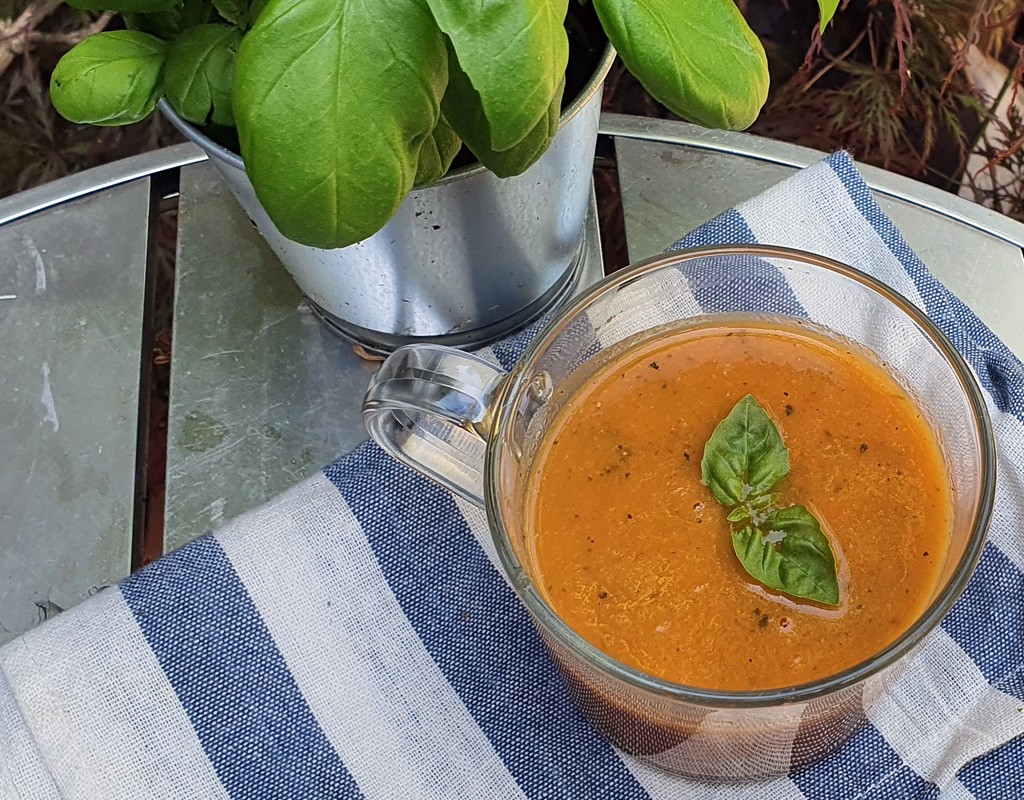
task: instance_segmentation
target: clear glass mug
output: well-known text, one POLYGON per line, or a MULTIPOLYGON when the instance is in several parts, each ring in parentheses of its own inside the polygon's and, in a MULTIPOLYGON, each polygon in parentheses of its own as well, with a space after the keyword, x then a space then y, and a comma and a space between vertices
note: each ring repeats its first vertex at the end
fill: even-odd
POLYGON ((592 725, 617 747, 665 770, 706 778, 743 778, 784 774, 824 756, 846 740, 963 591, 982 552, 995 491, 995 454, 992 432, 983 397, 967 364, 933 323, 907 299, 863 272, 816 255, 769 246, 724 246, 664 254, 612 275, 578 298, 542 329, 508 374, 471 354, 432 345, 411 345, 394 351, 371 381, 362 409, 370 435, 391 455, 484 509, 502 565, 558 666, 577 706, 592 725), (881 652, 843 672, 812 683, 759 692, 712 691, 667 682, 620 663, 584 640, 558 617, 534 585, 529 554, 525 496, 532 460, 566 393, 560 392, 580 370, 592 369, 604 350, 626 340, 641 341, 685 320, 740 314, 800 316, 877 354, 917 400, 940 437, 954 491, 954 532, 940 581, 928 608, 907 632, 881 652))

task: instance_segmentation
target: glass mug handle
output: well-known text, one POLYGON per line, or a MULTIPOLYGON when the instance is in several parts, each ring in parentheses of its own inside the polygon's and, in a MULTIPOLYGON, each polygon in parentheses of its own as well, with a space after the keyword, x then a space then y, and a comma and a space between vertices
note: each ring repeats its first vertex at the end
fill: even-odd
POLYGON ((414 344, 395 349, 372 378, 362 405, 364 423, 372 438, 390 455, 478 506, 483 506, 484 457, 491 426, 494 400, 508 374, 473 354, 438 345, 414 344))

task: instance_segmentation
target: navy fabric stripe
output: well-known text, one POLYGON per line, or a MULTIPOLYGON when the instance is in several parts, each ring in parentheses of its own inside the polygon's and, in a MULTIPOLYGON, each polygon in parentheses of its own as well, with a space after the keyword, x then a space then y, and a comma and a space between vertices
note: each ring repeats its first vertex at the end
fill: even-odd
POLYGON ((580 718, 523 607, 481 550, 449 494, 387 457, 375 444, 368 443, 324 470, 355 514, 373 550, 382 573, 423 644, 524 792, 531 798, 618 799, 649 797, 611 748, 580 718))
POLYGON ((893 223, 881 210, 848 154, 838 153, 829 158, 827 162, 845 187, 856 207, 878 234, 912 279, 925 304, 928 315, 948 337, 972 367, 1000 410, 1009 413, 1024 421, 1024 365, 966 305, 933 277, 925 265, 909 246, 893 223))
POLYGON ((966 651, 990 683, 998 685, 1019 669, 1024 661, 1024 575, 1000 549, 991 543, 987 543, 976 571, 962 596, 942 624, 947 633, 966 651))
POLYGON ((189 718, 204 749, 227 793, 233 798, 309 798, 360 798, 360 790, 321 730, 239 578, 216 540, 208 535, 165 557, 124 581, 119 588, 189 718))
POLYGON ((846 800, 850 798, 913 798, 917 800, 929 797, 934 791, 932 784, 919 776, 910 768, 902 763, 901 758, 888 744, 878 729, 870 723, 865 723, 839 751, 791 776, 793 783, 811 800, 846 800))
POLYGON ((979 800, 1021 800, 1024 796, 1024 735, 971 762, 958 773, 959 781, 979 800))
MULTIPOLYGON (((761 258, 749 257, 737 259, 724 259, 709 258, 706 262, 691 263, 687 273, 689 287, 700 308, 709 312, 724 310, 757 313, 770 313, 804 317, 806 313, 780 270, 761 258), (728 279, 727 272, 732 265, 740 266, 736 279, 728 279)), ((736 210, 729 210, 689 234, 670 247, 670 251, 711 244, 750 244, 758 242, 743 217, 736 210)))
POLYGON ((746 221, 739 212, 734 209, 730 209, 692 231, 679 240, 668 248, 668 252, 703 246, 734 244, 748 244, 757 243, 755 236, 746 221))
MULTIPOLYGON (((526 343, 520 341, 520 336, 516 336, 509 340, 503 340, 492 345, 491 348, 500 366, 506 371, 510 371, 517 362, 526 348, 526 343)), ((526 334, 535 334, 536 328, 532 327, 523 333, 526 334)))

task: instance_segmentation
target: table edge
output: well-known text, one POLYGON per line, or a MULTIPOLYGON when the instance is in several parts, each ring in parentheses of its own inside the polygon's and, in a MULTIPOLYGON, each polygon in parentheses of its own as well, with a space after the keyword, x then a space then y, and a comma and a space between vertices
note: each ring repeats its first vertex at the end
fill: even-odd
MULTIPOLYGON (((802 168, 822 160, 829 154, 813 149, 741 132, 712 130, 681 121, 608 113, 603 113, 600 122, 600 133, 616 137, 659 142, 743 157, 782 166, 802 168)), ((858 162, 857 167, 871 189, 881 195, 903 201, 956 221, 1018 247, 1024 247, 1024 224, 974 202, 913 179, 858 162)))
POLYGON ((206 160, 206 155, 194 144, 184 143, 130 157, 92 168, 4 198, 0 198, 0 226, 72 200, 164 171, 181 167, 206 160))

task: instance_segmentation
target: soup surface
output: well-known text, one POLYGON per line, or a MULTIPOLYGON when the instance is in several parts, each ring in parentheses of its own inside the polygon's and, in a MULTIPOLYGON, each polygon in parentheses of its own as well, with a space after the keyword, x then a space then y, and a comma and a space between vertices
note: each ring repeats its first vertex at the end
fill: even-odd
POLYGON ((793 322, 732 320, 718 326, 674 330, 612 358, 567 397, 537 454, 530 483, 532 567, 551 607, 580 635, 621 662, 672 682, 723 690, 754 690, 796 685, 837 673, 875 654, 905 631, 933 597, 950 536, 952 496, 940 446, 913 400, 884 369, 860 353, 793 322), (841 594, 839 607, 821 606, 765 588, 745 572, 732 548, 727 511, 701 482, 701 456, 710 435, 739 399, 751 393, 774 420, 789 451, 790 473, 777 487, 784 505, 804 504, 818 517, 836 556, 841 594))

